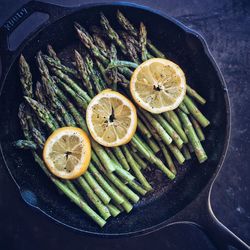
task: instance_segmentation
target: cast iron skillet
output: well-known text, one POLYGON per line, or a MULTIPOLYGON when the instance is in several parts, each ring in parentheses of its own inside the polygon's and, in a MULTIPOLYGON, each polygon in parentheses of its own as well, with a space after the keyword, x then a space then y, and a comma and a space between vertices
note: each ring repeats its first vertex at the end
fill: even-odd
POLYGON ((31 2, 19 10, 2 28, 1 45, 2 65, 0 109, 1 114, 0 119, 1 129, 0 134, 1 152, 7 168, 19 189, 22 197, 26 203, 38 209, 52 219, 66 226, 91 235, 105 237, 115 237, 136 236, 152 232, 166 226, 176 223, 194 223, 202 226, 217 246, 221 249, 227 246, 232 245, 241 249, 249 247, 216 219, 210 206, 210 193, 214 180, 218 174, 224 160, 229 140, 230 128, 230 109, 226 86, 220 72, 211 55, 203 38, 177 21, 149 8, 128 3, 97 4, 87 5, 69 8, 37 2, 31 2), (205 148, 210 159, 200 166, 195 159, 178 168, 179 174, 176 181, 169 183, 164 176, 158 181, 156 191, 141 201, 129 215, 123 214, 117 218, 110 220, 102 230, 93 223, 74 205, 61 196, 34 162, 30 153, 22 152, 13 149, 9 142, 23 137, 17 116, 18 106, 21 101, 21 90, 17 72, 17 59, 22 52, 30 63, 36 80, 37 75, 34 58, 35 53, 50 43, 63 54, 70 51, 70 46, 77 41, 72 21, 78 21, 86 26, 98 22, 100 10, 104 12, 112 22, 115 22, 115 12, 118 8, 126 14, 133 22, 138 23, 140 19, 146 23, 151 40, 167 54, 168 58, 179 64, 185 71, 188 82, 194 86, 208 101, 204 112, 211 122, 211 126, 206 131, 206 139, 205 148))

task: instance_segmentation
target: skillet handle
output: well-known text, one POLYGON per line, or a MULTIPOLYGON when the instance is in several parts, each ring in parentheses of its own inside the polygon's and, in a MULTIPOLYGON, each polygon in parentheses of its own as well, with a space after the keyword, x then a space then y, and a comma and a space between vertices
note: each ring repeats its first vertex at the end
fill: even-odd
POLYGON ((240 250, 249 250, 250 246, 249 246, 231 231, 217 219, 211 207, 210 198, 211 188, 205 191, 197 200, 195 204, 189 206, 185 209, 175 218, 175 222, 178 221, 177 223, 182 223, 193 224, 199 227, 208 237, 215 246, 220 250, 231 249, 230 246, 240 250))
POLYGON ((243 241, 231 231, 217 219, 213 212, 211 207, 210 202, 209 203, 205 211, 204 209, 204 215, 200 222, 198 222, 198 225, 201 225, 202 230, 203 230, 215 245, 219 249, 230 249, 230 245, 236 248, 237 249, 250 249, 250 247, 243 241))
POLYGON ((76 7, 65 7, 52 4, 35 1, 31 1, 23 6, 12 15, 4 24, 0 29, 0 56, 1 54, 0 63, 0 79, 2 83, 10 67, 16 58, 21 52, 23 46, 28 39, 33 36, 43 28, 58 19, 71 13, 76 7))

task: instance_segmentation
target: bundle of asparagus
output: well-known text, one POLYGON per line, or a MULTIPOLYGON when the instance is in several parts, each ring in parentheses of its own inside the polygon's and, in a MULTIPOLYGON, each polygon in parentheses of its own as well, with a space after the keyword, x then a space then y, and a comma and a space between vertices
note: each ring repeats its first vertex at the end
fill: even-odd
POLYGON ((31 150, 35 160, 51 181, 73 202, 78 206, 101 227, 105 225, 107 219, 111 216, 115 217, 123 211, 130 212, 133 207, 132 203, 138 202, 140 198, 153 189, 149 182, 144 175, 144 170, 152 166, 159 168, 168 178, 173 179, 178 172, 176 162, 182 164, 191 158, 191 154, 193 150, 200 164, 208 158, 200 142, 206 140, 202 128, 208 126, 209 122, 197 107, 195 103, 205 104, 205 99, 189 86, 187 86, 187 94, 180 106, 176 110, 158 114, 153 114, 138 107, 138 130, 129 143, 120 147, 106 148, 100 145, 90 137, 92 148, 91 161, 87 171, 80 177, 73 181, 58 179, 48 171, 41 157, 42 149, 49 134, 60 127, 68 126, 79 127, 88 133, 88 129, 84 117, 88 104, 95 95, 106 88, 117 89, 125 95, 131 97, 127 87, 134 68, 147 59, 154 57, 166 58, 164 54, 154 46, 148 38, 145 25, 141 22, 138 31, 118 9, 117 19, 123 30, 118 32, 114 30, 106 17, 101 13, 100 28, 95 26, 90 28, 92 35, 79 24, 75 22, 75 28, 85 51, 84 55, 75 49, 74 64, 70 67, 63 64, 52 47, 48 44, 47 55, 39 51, 36 58, 41 80, 34 85, 29 65, 23 56, 20 57, 20 77, 25 102, 20 104, 19 116, 25 139, 15 142, 18 148, 31 150), (159 155, 163 155, 164 161, 160 160, 159 155))

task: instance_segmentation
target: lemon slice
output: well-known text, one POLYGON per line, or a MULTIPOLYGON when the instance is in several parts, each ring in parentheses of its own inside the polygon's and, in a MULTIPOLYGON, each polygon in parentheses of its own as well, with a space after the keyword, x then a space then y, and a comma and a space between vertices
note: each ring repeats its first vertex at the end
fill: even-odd
POLYGON ((49 136, 45 144, 43 151, 43 158, 49 170, 55 175, 61 178, 66 179, 72 179, 76 178, 80 176, 87 170, 91 157, 91 146, 90 141, 86 133, 82 129, 73 127, 64 127, 58 129, 49 136))
POLYGON ((129 142, 133 136, 136 130, 137 124, 137 115, 135 107, 131 101, 121 94, 115 91, 109 90, 104 90, 92 99, 92 100, 88 106, 86 113, 86 119, 89 130, 94 140, 95 140, 100 144, 107 147, 112 147, 121 145, 125 144, 129 142))
POLYGON ((143 108, 148 111, 152 113, 160 113, 172 110, 178 107, 181 102, 182 102, 186 92, 186 81, 184 73, 180 67, 176 64, 169 60, 158 58, 153 58, 146 61, 137 67, 134 72, 131 78, 130 85, 130 90, 133 97, 136 103, 143 108))

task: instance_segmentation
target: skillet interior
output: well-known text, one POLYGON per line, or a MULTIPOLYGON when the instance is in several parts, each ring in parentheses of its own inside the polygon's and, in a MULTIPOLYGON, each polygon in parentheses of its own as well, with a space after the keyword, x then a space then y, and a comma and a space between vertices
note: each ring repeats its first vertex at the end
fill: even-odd
MULTIPOLYGON (((19 105, 22 100, 20 82, 19 84, 17 63, 15 62, 5 81, 0 100, 0 123, 1 127, 0 136, 3 154, 8 168, 19 187, 23 196, 28 199, 30 204, 40 209, 49 216, 62 223, 82 231, 97 234, 126 234, 145 230, 165 221, 187 206, 201 191, 215 174, 225 147, 227 134, 227 98, 221 81, 217 72, 206 53, 200 40, 195 35, 188 32, 172 21, 154 13, 145 10, 127 6, 118 6, 136 25, 142 19, 148 28, 149 37, 168 57, 182 67, 186 75, 188 83, 195 87, 208 101, 205 108, 201 108, 211 122, 211 126, 205 130, 206 139, 205 149, 209 157, 208 161, 200 166, 194 158, 178 168, 179 173, 175 181, 170 183, 165 176, 159 175, 153 178, 155 191, 141 200, 135 208, 129 215, 123 214, 112 220, 101 230, 85 216, 83 212, 61 195, 57 191, 35 163, 30 153, 16 150, 8 143, 23 137, 17 115, 19 105)), ((72 44, 76 43, 77 39, 72 22, 77 21, 87 27, 91 24, 97 23, 99 19, 98 12, 103 11, 114 24, 117 7, 111 5, 93 7, 79 11, 61 19, 42 30, 37 36, 27 42, 22 53, 24 54, 30 64, 36 81, 38 74, 35 65, 34 56, 39 49, 45 50, 46 45, 50 43, 64 56, 68 57, 72 50, 72 44)))

